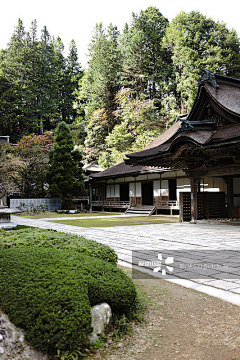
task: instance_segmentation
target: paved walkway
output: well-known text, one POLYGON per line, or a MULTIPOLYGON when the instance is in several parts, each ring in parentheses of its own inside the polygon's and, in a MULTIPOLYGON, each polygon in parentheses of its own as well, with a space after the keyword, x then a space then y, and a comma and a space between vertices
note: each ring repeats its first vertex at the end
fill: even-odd
POLYGON ((12 216, 12 221, 19 224, 60 231, 80 235, 108 245, 114 249, 118 255, 119 263, 125 266, 132 267, 153 276, 185 286, 236 304, 240 306, 240 230, 239 226, 226 225, 177 223, 155 224, 151 225, 92 228, 85 228, 50 222, 45 219, 31 219, 20 217, 12 216), (166 266, 164 262, 168 256, 170 261, 174 255, 174 263, 166 266), (157 254, 163 254, 162 267, 158 267, 161 258, 157 254), (163 267, 170 275, 166 276, 164 272, 163 267), (220 263, 225 265, 217 266, 220 263), (212 265, 215 258, 214 266, 212 265))

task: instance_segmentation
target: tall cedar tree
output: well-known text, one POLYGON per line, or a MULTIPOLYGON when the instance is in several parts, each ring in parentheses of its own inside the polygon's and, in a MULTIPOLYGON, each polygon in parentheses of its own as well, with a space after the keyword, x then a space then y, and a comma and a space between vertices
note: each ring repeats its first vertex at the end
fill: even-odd
POLYGON ((94 147, 103 145, 105 138, 115 125, 115 119, 113 115, 116 105, 114 101, 116 93, 120 89, 119 76, 120 65, 121 61, 120 52, 118 45, 119 32, 111 23, 105 32, 101 23, 95 27, 95 33, 91 41, 89 48, 89 54, 90 58, 89 63, 89 68, 87 73, 86 92, 88 103, 86 110, 86 114, 89 121, 88 130, 88 135, 86 141, 86 147, 94 147))
POLYGON ((0 100, 0 131, 2 135, 11 135, 11 141, 18 141, 24 134, 37 133, 41 134, 46 130, 53 129, 60 121, 64 120, 70 123, 75 120, 76 111, 73 107, 73 102, 75 97, 73 93, 78 83, 79 76, 83 76, 77 58, 77 50, 73 40, 70 45, 69 54, 66 59, 63 54, 64 47, 60 38, 55 39, 51 37, 46 27, 42 29, 40 41, 37 37, 37 24, 36 20, 31 23, 30 31, 26 32, 22 22, 19 18, 18 24, 13 34, 6 50, 0 52, 0 85, 1 89, 0 100))
POLYGON ((213 72, 228 76, 240 78, 240 43, 236 31, 227 29, 225 24, 217 22, 205 16, 198 12, 191 12, 188 14, 183 11, 173 19, 166 32, 166 36, 164 40, 164 48, 170 50, 174 69, 173 78, 169 80, 169 84, 175 84, 175 89, 176 103, 178 107, 178 112, 184 113, 190 110, 192 106, 197 93, 197 81, 199 77, 199 69, 203 68, 213 72))
POLYGON ((50 169, 47 176, 49 187, 49 192, 53 198, 62 198, 62 208, 70 208, 74 196, 84 195, 86 191, 85 191, 83 179, 81 163, 82 157, 80 151, 76 149, 74 151, 74 143, 69 128, 65 122, 60 122, 55 133, 53 148, 50 154, 50 169))
POLYGON ((121 49, 123 61, 122 72, 122 84, 126 87, 132 89, 137 97, 142 93, 148 98, 160 100, 155 104, 160 106, 161 100, 163 96, 164 86, 164 82, 166 81, 171 70, 171 59, 167 55, 167 51, 162 49, 162 44, 166 29, 168 25, 168 21, 160 12, 156 7, 149 7, 145 10, 140 12, 140 14, 132 14, 132 22, 131 27, 125 26, 123 34, 121 38, 121 49))

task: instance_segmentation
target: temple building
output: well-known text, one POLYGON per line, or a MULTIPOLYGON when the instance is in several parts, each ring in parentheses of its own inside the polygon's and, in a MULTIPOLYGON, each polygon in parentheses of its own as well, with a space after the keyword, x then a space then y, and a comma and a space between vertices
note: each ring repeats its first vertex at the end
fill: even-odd
POLYGON ((230 217, 240 217, 240 80, 227 77, 203 71, 199 82, 198 93, 194 105, 188 114, 180 116, 170 128, 140 152, 128 154, 125 162, 90 177, 92 206, 108 209, 125 209, 132 207, 148 206, 158 213, 180 213, 180 221, 195 221, 199 219, 230 217))
POLYGON ((197 97, 191 110, 187 115, 179 117, 174 124, 165 134, 165 139, 159 138, 142 151, 127 155, 126 164, 130 166, 153 166, 157 168, 167 168, 173 171, 182 171, 190 182, 190 191, 179 195, 180 220, 193 221, 213 217, 240 217, 240 80, 214 74, 208 71, 203 71, 199 83, 197 97), (204 185, 210 181, 218 186, 219 191, 206 192, 204 185))
MULTIPOLYGON (((190 193, 191 189, 190 180, 182 170, 173 170, 159 167, 138 165, 138 166, 127 165, 123 162, 104 171, 90 176, 90 183, 91 189, 90 194, 92 210, 125 211, 129 213, 147 213, 150 215, 154 213, 163 214, 170 214, 172 215, 179 214, 180 208, 180 199, 182 193, 190 193)), ((200 183, 203 192, 220 192, 225 190, 226 185, 222 179, 218 179, 206 178, 205 181, 200 183)), ((168 131, 164 132, 165 137, 168 131)))

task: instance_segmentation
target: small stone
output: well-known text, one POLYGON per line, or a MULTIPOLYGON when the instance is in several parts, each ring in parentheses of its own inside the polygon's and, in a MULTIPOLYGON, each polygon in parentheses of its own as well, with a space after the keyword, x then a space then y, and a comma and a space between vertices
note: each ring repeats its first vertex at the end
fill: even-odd
POLYGON ((0 347, 0 354, 3 354, 4 352, 4 348, 0 347))
POLYGON ((0 341, 4 340, 3 339, 3 335, 0 334, 0 341))
POLYGON ((92 321, 91 325, 93 329, 93 330, 89 338, 91 344, 95 343, 98 339, 100 335, 100 334, 104 333, 106 334, 109 332, 111 325, 112 314, 110 306, 106 303, 101 303, 103 304, 96 305, 92 308, 91 312, 92 316, 92 321))

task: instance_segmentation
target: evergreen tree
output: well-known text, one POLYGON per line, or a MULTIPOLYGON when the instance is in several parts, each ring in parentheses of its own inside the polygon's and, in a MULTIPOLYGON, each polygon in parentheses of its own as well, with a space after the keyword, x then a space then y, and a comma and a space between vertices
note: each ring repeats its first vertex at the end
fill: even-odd
POLYGON ((21 117, 21 97, 19 94, 19 90, 17 86, 13 83, 8 80, 0 69, 0 134, 4 136, 11 135, 11 141, 16 142, 21 134, 21 125, 20 121, 21 117))
POLYGON ((183 11, 173 19, 166 32, 166 36, 164 42, 164 47, 172 53, 172 61, 174 65, 174 73, 171 82, 175 84, 176 103, 180 112, 185 112, 191 108, 197 93, 197 81, 199 77, 199 69, 202 68, 225 75, 239 78, 240 74, 240 44, 235 30, 228 30, 224 24, 209 19, 198 12, 192 12, 188 14, 183 11))
POLYGON ((96 127, 103 125, 101 117, 99 119, 100 122, 96 121, 95 110, 104 114, 104 131, 102 145, 108 133, 115 125, 112 113, 115 109, 116 105, 114 101, 115 95, 120 88, 119 77, 119 71, 121 62, 120 51, 118 45, 118 40, 119 32, 111 23, 105 32, 101 23, 95 27, 95 33, 90 44, 89 51, 90 60, 89 61, 89 68, 87 74, 86 91, 86 95, 88 102, 86 109, 86 115, 89 121, 89 135, 93 134, 94 137, 90 136, 86 139, 88 147, 94 146, 95 142, 96 127))
POLYGON ((65 120, 68 124, 72 123, 76 120, 77 116, 77 111, 73 105, 74 104, 79 82, 83 75, 83 71, 81 70, 81 66, 78 60, 77 48, 74 40, 72 40, 69 47, 69 53, 66 60, 66 72, 65 70, 66 76, 65 90, 66 96, 66 120, 65 120))
POLYGON ((71 204, 71 199, 75 196, 85 194, 85 191, 81 166, 81 161, 82 157, 80 152, 76 148, 75 151, 72 137, 69 128, 65 122, 60 122, 55 133, 53 148, 50 155, 50 169, 48 173, 49 191, 52 197, 58 198, 62 198, 62 208, 68 208, 71 204))
MULTIPOLYGON (((65 120, 70 123, 73 122, 76 116, 76 111, 73 107, 73 103, 75 96, 73 92, 78 83, 79 78, 82 74, 77 58, 77 51, 74 41, 71 42, 70 53, 67 59, 63 55, 64 46, 60 38, 52 39, 46 27, 42 29, 40 41, 37 37, 37 23, 35 19, 31 24, 30 31, 26 32, 22 22, 19 18, 18 24, 13 34, 6 50, 0 52, 1 82, 4 89, 4 96, 0 96, 0 130, 2 121, 1 114, 10 113, 10 109, 13 109, 9 128, 11 137, 18 140, 22 135, 32 133, 42 133, 55 127, 60 120, 65 120), (17 88, 17 99, 14 98, 15 90, 17 88), (17 109, 16 117, 13 119, 14 115, 17 109), (8 104, 6 107, 6 98, 8 104)), ((6 115, 9 119, 11 115, 6 115)))
POLYGON ((35 130, 32 125, 31 113, 30 113, 29 109, 33 100, 29 78, 30 67, 29 50, 27 46, 26 35, 25 29, 24 28, 23 23, 19 18, 18 24, 12 36, 7 50, 4 55, 2 66, 3 72, 7 79, 14 85, 18 88, 18 91, 21 102, 19 105, 19 112, 18 116, 19 126, 19 130, 21 134, 35 130))
POLYGON ((132 22, 131 27, 125 26, 123 34, 121 38, 121 48, 123 60, 122 81, 123 85, 132 89, 137 97, 143 92, 149 99, 155 99, 156 104, 155 105, 161 106, 161 100, 163 96, 164 84, 166 82, 171 70, 171 62, 166 51, 162 49, 162 43, 168 23, 168 20, 161 14, 159 10, 153 7, 148 7, 145 11, 141 11, 140 14, 132 14, 132 22), (160 100, 156 103, 156 99, 160 100))

